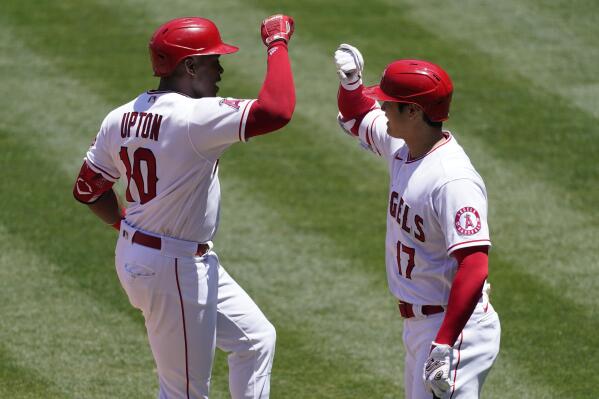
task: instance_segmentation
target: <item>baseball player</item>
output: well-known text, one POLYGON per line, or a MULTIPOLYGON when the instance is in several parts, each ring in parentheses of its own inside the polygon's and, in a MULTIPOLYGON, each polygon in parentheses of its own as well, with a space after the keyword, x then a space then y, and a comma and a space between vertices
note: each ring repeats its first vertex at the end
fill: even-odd
POLYGON ((449 75, 437 65, 421 60, 396 60, 386 67, 379 85, 366 88, 362 86, 363 57, 354 46, 342 44, 335 53, 335 63, 341 83, 338 94, 339 122, 343 130, 359 140, 364 147, 387 161, 390 179, 387 213, 386 266, 390 291, 398 299, 399 311, 404 320, 403 339, 406 352, 405 363, 405 398, 479 398, 482 385, 499 351, 500 327, 498 316, 489 302, 486 279, 488 274, 488 249, 491 245, 487 223, 487 197, 484 183, 455 137, 448 131, 442 129, 442 122, 448 118, 453 87, 449 75), (375 100, 383 102, 382 109, 375 100))
POLYGON ((143 312, 150 346, 156 363, 160 387, 159 398, 208 398, 211 370, 216 346, 228 353, 230 394, 234 398, 268 398, 275 345, 275 329, 253 301, 223 268, 212 245, 219 221, 220 188, 218 176, 219 158, 229 146, 281 128, 289 122, 295 106, 295 92, 288 54, 288 43, 294 30, 293 18, 283 15, 275 15, 264 20, 260 28, 262 39, 267 47, 267 75, 257 99, 240 99, 217 97, 218 84, 224 71, 219 60, 220 55, 235 53, 239 48, 223 42, 215 24, 208 19, 196 17, 174 19, 158 28, 148 42, 154 74, 160 78, 158 89, 145 92, 109 113, 102 123, 95 141, 87 152, 73 191, 75 198, 84 203, 106 223, 114 225, 119 231, 115 263, 119 279, 132 305, 143 312), (121 213, 112 185, 119 178, 123 178, 126 186, 126 215, 121 213))

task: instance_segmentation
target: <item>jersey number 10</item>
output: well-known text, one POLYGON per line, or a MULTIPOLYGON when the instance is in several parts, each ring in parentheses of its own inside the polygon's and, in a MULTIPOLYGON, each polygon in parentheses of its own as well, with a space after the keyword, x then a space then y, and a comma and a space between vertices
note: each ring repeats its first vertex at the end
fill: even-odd
POLYGON ((141 147, 135 150, 133 154, 133 164, 130 163, 127 147, 121 147, 119 155, 126 169, 127 181, 126 198, 128 202, 135 202, 130 191, 131 181, 132 177, 139 194, 139 200, 140 204, 144 204, 152 199, 156 196, 156 184, 158 180, 156 172, 156 158, 150 149, 141 147), (145 165, 145 168, 142 168, 142 161, 145 165))

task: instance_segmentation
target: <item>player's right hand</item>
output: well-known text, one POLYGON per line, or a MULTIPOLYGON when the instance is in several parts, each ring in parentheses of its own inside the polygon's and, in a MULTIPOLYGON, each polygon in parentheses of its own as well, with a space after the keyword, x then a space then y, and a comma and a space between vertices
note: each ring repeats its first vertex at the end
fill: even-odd
POLYGON ((364 67, 364 60, 359 50, 355 47, 344 43, 339 46, 334 55, 337 72, 343 87, 349 90, 353 90, 360 86, 362 82, 362 74, 364 67))
POLYGON ((261 33, 262 39, 265 45, 268 46, 272 43, 278 40, 282 40, 288 43, 294 31, 294 21, 292 17, 281 14, 276 14, 263 20, 261 26, 261 33))

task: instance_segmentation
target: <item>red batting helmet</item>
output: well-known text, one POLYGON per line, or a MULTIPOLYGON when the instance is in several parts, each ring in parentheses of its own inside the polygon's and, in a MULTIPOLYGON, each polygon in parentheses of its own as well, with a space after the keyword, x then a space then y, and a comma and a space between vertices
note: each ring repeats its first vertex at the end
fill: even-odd
POLYGON ((197 17, 185 17, 172 20, 159 27, 154 33, 149 43, 149 47, 154 75, 163 77, 170 75, 179 63, 186 57, 201 55, 226 54, 236 52, 239 48, 223 43, 216 25, 208 19, 197 17))
POLYGON ((384 72, 379 85, 371 86, 364 89, 363 93, 367 96, 380 101, 386 101, 417 104, 431 121, 443 121, 448 119, 450 105, 453 89, 453 85, 449 76, 441 67, 427 61, 406 59, 395 61, 388 65, 384 72))

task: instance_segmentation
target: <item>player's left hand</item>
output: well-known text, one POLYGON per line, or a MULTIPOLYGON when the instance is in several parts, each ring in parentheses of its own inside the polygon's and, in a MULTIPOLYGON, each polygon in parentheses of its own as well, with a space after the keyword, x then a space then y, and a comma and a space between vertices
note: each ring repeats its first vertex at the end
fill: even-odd
POLYGON ((353 90, 360 86, 361 82, 362 74, 364 67, 364 60, 362 55, 358 49, 351 45, 342 43, 335 52, 334 56, 337 72, 342 85, 349 90, 353 90))
POLYGON ((440 398, 451 388, 451 382, 449 377, 450 371, 450 355, 452 348, 448 345, 432 342, 430 354, 423 367, 423 378, 425 389, 440 398))
POLYGON ((268 46, 272 43, 278 40, 282 40, 288 43, 294 31, 294 21, 292 17, 281 14, 278 14, 271 16, 262 21, 261 28, 261 33, 262 39, 265 45, 268 46))

